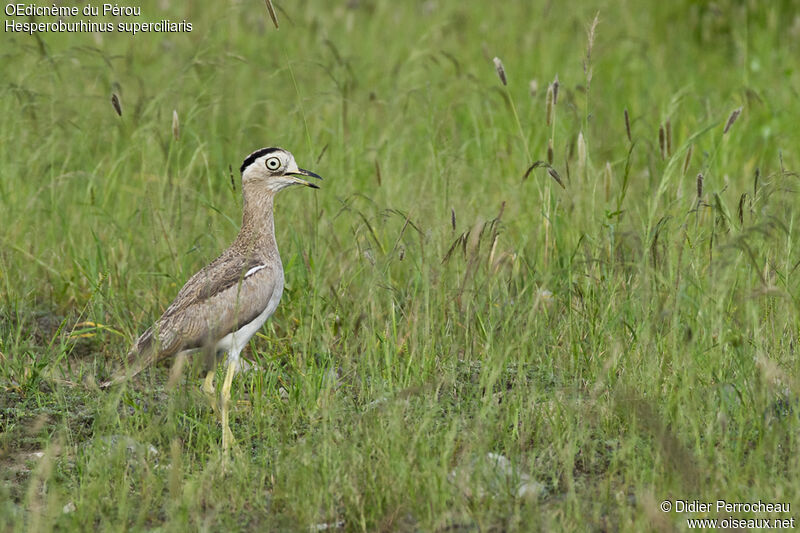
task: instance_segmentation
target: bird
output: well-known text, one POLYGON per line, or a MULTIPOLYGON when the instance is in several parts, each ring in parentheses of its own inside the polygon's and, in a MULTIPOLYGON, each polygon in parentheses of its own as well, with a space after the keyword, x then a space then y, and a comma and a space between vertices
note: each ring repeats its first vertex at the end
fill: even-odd
MULTIPOLYGON (((241 228, 233 243, 216 258, 189 279, 163 314, 134 341, 127 355, 126 362, 100 387, 105 388, 130 378, 157 361, 180 354, 204 350, 215 359, 227 352, 226 369, 219 406, 222 429, 222 450, 227 453, 234 441, 229 425, 229 405, 232 380, 240 364, 240 354, 250 339, 277 309, 284 286, 284 272, 275 237, 273 211, 274 196, 283 189, 297 185, 320 189, 317 185, 308 181, 304 177, 323 179, 318 174, 298 167, 292 154, 283 148, 267 147, 254 151, 246 157, 240 167, 243 202, 241 228)), ((211 400, 215 413, 217 409, 214 393, 215 365, 209 365, 202 389, 211 400)))

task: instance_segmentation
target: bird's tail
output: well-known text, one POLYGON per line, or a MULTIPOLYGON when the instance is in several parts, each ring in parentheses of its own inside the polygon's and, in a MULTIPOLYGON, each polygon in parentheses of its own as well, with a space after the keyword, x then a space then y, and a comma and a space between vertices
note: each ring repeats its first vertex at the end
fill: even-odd
POLYGON ((108 380, 100 384, 100 388, 107 388, 131 378, 139 373, 145 368, 154 362, 159 359, 160 351, 153 333, 153 329, 149 328, 136 340, 127 355, 125 362, 117 367, 108 380))

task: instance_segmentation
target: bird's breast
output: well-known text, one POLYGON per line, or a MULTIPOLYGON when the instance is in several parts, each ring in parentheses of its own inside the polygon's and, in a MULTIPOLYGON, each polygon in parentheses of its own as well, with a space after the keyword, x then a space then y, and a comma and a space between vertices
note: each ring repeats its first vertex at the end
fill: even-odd
POLYGON ((223 350, 229 353, 230 362, 238 361, 239 354, 253 336, 264 324, 277 308, 281 298, 284 286, 284 281, 282 273, 276 277, 274 288, 263 310, 255 318, 239 327, 234 331, 228 334, 219 341, 216 346, 216 351, 223 350))

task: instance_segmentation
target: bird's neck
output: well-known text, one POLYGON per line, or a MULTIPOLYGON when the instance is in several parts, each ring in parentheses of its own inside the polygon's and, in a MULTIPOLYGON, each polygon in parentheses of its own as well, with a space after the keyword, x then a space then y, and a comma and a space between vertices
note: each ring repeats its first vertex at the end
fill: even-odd
POLYGON ((274 192, 261 190, 255 191, 244 188, 243 193, 243 215, 242 226, 237 239, 237 245, 249 253, 265 254, 271 257, 273 255, 277 256, 277 244, 275 239, 273 211, 274 192))

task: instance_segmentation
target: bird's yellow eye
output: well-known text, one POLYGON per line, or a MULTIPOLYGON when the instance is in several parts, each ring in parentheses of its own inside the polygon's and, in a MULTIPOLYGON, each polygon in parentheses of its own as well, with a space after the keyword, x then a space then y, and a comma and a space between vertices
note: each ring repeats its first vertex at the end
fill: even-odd
POLYGON ((273 171, 278 169, 281 165, 280 161, 277 157, 273 157, 266 160, 265 164, 268 169, 273 171))

